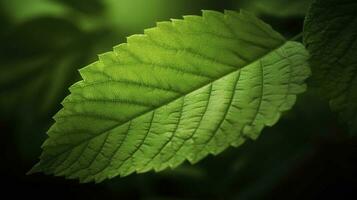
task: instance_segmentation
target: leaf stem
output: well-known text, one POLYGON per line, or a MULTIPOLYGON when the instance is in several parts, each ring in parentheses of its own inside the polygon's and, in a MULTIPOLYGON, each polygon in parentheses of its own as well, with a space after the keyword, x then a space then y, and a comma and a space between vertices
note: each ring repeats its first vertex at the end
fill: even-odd
POLYGON ((303 33, 304 32, 300 32, 300 33, 291 38, 290 41, 295 41, 300 39, 301 37, 302 39, 303 33))

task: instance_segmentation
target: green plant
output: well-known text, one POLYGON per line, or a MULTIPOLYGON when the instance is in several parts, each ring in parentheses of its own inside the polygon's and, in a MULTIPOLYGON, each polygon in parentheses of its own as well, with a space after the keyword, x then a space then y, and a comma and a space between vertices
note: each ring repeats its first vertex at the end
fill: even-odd
POLYGON ((133 172, 160 171, 168 167, 175 167, 187 160, 194 164, 209 154, 218 154, 229 146, 238 146, 248 139, 255 139, 264 127, 274 125, 280 117, 281 113, 290 109, 295 102, 297 94, 304 92, 306 88, 305 80, 310 74, 308 59, 313 73, 311 80, 331 101, 331 108, 341 113, 341 119, 346 120, 352 134, 356 132, 357 118, 357 63, 354 51, 357 47, 355 42, 357 26, 354 13, 357 8, 357 4, 351 0, 316 0, 312 4, 307 15, 303 34, 305 47, 301 43, 285 39, 268 25, 246 12, 227 11, 223 14, 215 11, 203 11, 203 16, 185 16, 183 20, 175 20, 158 23, 156 28, 147 29, 143 35, 134 35, 128 38, 128 42, 115 47, 113 52, 100 55, 98 61, 80 70, 83 79, 69 88, 71 93, 62 103, 64 108, 55 115, 56 122, 48 132, 49 137, 43 145, 43 151, 40 162, 30 171, 76 178, 83 182, 95 181, 99 182, 118 175, 125 176, 133 172), (340 21, 349 21, 348 26, 340 21))

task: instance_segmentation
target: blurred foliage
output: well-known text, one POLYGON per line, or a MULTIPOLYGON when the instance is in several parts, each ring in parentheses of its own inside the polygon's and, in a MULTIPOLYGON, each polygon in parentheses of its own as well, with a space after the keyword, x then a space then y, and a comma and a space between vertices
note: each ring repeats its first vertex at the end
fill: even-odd
POLYGON ((200 14, 201 9, 225 10, 244 9, 252 11, 288 38, 301 32, 305 9, 308 5, 308 1, 258 0, 169 0, 0 0, 0 130, 2 137, 0 141, 2 162, 2 177, 7 184, 3 189, 9 192, 16 188, 19 193, 11 193, 12 197, 23 194, 39 198, 44 191, 57 194, 52 198, 115 199, 255 199, 318 199, 322 198, 347 199, 357 191, 356 175, 357 147, 356 139, 347 139, 345 128, 339 125, 334 114, 329 111, 327 103, 320 100, 313 89, 298 99, 298 103, 292 112, 287 113, 278 125, 263 131, 261 137, 238 148, 231 148, 219 156, 215 157, 211 156, 194 166, 187 164, 174 170, 167 170, 162 173, 135 174, 125 178, 117 178, 98 185, 90 184, 80 185, 76 182, 39 174, 30 176, 25 175, 40 153, 40 145, 46 136, 45 132, 52 122, 51 116, 61 108, 60 103, 68 92, 67 87, 79 79, 78 69, 96 60, 96 55, 109 50, 115 45, 125 41, 125 36, 136 33, 142 33, 144 29, 154 26, 156 21, 168 20, 190 14, 200 14))
POLYGON ((304 17, 310 4, 312 0, 244 0, 242 1, 237 1, 242 3, 239 5, 259 16, 262 15, 270 15, 280 17, 304 17))

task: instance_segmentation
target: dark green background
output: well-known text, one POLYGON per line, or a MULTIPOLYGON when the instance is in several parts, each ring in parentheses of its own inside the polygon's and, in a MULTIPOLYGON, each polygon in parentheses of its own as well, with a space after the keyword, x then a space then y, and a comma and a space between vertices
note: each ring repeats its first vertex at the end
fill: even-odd
POLYGON ((68 93, 67 87, 79 79, 78 69, 96 60, 96 55, 110 50, 113 46, 125 41, 125 37, 135 33, 142 33, 144 29, 154 26, 156 22, 191 14, 200 15, 201 9, 209 9, 221 11, 225 9, 236 10, 242 8, 255 13, 288 38, 301 32, 305 12, 311 0, 219 0, 36 0, 0 0, 0 129, 1 155, 0 159, 2 190, 13 198, 21 194, 29 198, 46 199, 60 198, 73 199, 142 199, 146 200, 159 199, 240 199, 244 200, 259 199, 356 199, 357 183, 356 178, 357 164, 357 139, 349 137, 345 127, 339 124, 335 114, 330 112, 326 101, 320 99, 314 88, 309 88, 308 92, 299 96, 297 104, 292 111, 286 113, 276 126, 265 129, 256 141, 249 141, 238 148, 230 148, 218 156, 210 156, 194 166, 187 163, 176 169, 157 173, 134 174, 124 178, 115 178, 99 184, 79 184, 78 181, 39 174, 28 176, 24 174, 36 163, 41 151, 40 146, 46 137, 46 131, 52 122, 51 116, 61 108, 60 102, 68 93))

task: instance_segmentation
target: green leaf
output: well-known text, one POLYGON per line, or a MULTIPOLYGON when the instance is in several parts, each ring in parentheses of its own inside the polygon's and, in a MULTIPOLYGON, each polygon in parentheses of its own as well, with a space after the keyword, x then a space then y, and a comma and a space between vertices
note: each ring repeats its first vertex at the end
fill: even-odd
POLYGON ((169 167, 176 167, 187 159, 192 163, 197 162, 209 154, 218 154, 231 145, 238 146, 249 138, 255 139, 264 127, 275 124, 283 111, 290 109, 296 100, 296 94, 303 92, 305 88, 304 81, 310 73, 306 63, 308 55, 302 44, 288 41, 266 24, 248 13, 228 11, 224 14, 212 11, 204 11, 202 16, 185 16, 183 20, 175 20, 158 23, 156 28, 146 29, 144 35, 134 35, 128 38, 128 42, 115 47, 114 51, 101 55, 98 61, 80 70, 83 80, 73 85, 70 89, 71 93, 62 103, 64 107, 54 118, 56 122, 48 132, 49 137, 43 145, 44 150, 40 161, 30 172, 41 171, 70 178, 79 178, 82 182, 99 181, 119 175, 124 176, 134 172, 159 171, 169 167))
POLYGON ((350 128, 350 132, 353 134, 357 133, 357 58, 356 54, 357 48, 357 20, 356 16, 357 4, 355 0, 318 0, 313 2, 305 21, 304 30, 304 42, 311 54, 311 63, 313 74, 312 79, 315 85, 319 87, 324 95, 329 99, 332 110, 337 111, 343 121, 347 122, 350 128))

